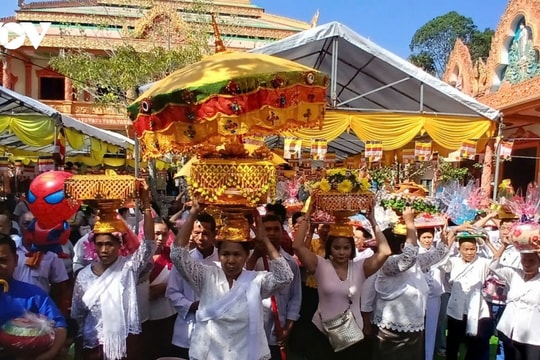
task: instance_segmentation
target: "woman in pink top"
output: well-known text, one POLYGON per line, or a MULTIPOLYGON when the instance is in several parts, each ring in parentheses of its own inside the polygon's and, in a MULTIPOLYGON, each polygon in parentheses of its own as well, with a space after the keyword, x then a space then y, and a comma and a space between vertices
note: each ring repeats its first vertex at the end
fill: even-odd
POLYGON ((363 340, 338 352, 334 351, 322 327, 322 322, 333 318, 350 308, 359 327, 363 329, 363 323, 360 311, 360 290, 365 279, 376 272, 390 255, 391 251, 386 239, 378 227, 372 213, 368 218, 371 224, 378 243, 378 251, 370 257, 353 262, 355 256, 354 235, 350 226, 331 225, 329 237, 326 242, 324 258, 314 254, 306 247, 304 242, 309 226, 309 221, 303 216, 298 221, 300 225, 293 243, 293 249, 308 273, 313 274, 317 281, 318 286, 319 302, 318 309, 313 318, 313 322, 319 331, 319 337, 310 344, 313 355, 308 358, 313 359, 358 359, 359 355, 363 353, 363 340))

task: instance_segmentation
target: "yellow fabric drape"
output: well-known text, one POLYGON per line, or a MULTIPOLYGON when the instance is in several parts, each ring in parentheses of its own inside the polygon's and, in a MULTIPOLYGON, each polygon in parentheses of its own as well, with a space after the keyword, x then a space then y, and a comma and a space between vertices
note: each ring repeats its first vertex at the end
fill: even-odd
POLYGON ((471 121, 464 119, 454 118, 450 119, 442 117, 433 117, 424 123, 424 127, 429 135, 440 145, 447 149, 456 150, 460 148, 462 142, 466 140, 478 139, 485 136, 485 134, 492 137, 495 126, 495 122, 486 120, 484 121, 471 121))
POLYGON ((79 150, 83 149, 85 142, 85 135, 78 131, 70 128, 64 128, 64 133, 67 141, 73 149, 79 150))
POLYGON ((0 115, 0 132, 9 131, 16 135, 23 143, 32 146, 45 146, 53 144, 54 140, 54 123, 51 118, 45 116, 23 115, 12 116, 8 115, 0 115))
POLYGON ((322 128, 302 129, 291 132, 285 132, 281 135, 288 137, 296 137, 308 142, 316 138, 322 138, 330 141, 335 139, 345 131, 351 128, 362 141, 374 140, 382 141, 384 151, 395 150, 403 147, 425 131, 435 143, 447 150, 458 150, 463 140, 476 139, 492 136, 496 126, 496 122, 483 118, 478 118, 442 115, 418 114, 376 113, 363 113, 343 111, 327 111, 322 128))
POLYGON ((323 138, 329 141, 333 140, 338 137, 349 128, 350 124, 349 116, 345 116, 332 112, 327 112, 321 128, 317 127, 313 128, 308 128, 290 132, 284 132, 281 134, 285 137, 296 137, 308 142, 307 144, 303 144, 303 146, 310 146, 311 140, 316 138, 319 139, 323 138))
POLYGON ((90 150, 90 154, 91 158, 97 161, 101 162, 104 156, 107 151, 107 144, 99 140, 94 138, 90 138, 91 147, 90 150))
POLYGON ((351 128, 359 138, 365 141, 371 140, 382 141, 383 149, 385 151, 401 148, 422 131, 423 123, 421 117, 414 117, 395 114, 355 114, 351 116, 351 128))

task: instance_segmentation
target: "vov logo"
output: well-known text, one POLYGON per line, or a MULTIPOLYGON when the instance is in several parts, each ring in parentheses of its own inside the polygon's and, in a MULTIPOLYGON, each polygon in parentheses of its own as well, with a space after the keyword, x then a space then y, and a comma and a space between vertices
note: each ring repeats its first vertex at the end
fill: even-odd
POLYGON ((25 39, 28 38, 34 49, 38 48, 49 29, 51 24, 50 22, 40 22, 39 25, 41 29, 41 32, 38 31, 38 27, 36 24, 29 22, 14 22, 4 23, 0 22, 0 45, 7 49, 12 50, 17 49, 24 45, 25 39))

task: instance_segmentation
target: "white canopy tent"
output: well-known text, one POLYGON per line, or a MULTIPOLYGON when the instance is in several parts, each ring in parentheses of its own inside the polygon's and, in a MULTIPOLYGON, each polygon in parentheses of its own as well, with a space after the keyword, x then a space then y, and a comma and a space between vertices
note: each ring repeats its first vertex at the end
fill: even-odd
MULTIPOLYGON (((305 31, 253 50, 251 52, 273 55, 295 61, 329 74, 330 84, 328 96, 329 110, 342 113, 349 112, 357 114, 384 113, 411 115, 453 116, 471 120, 486 119, 499 122, 501 116, 498 111, 480 103, 451 86, 432 76, 405 60, 356 33, 346 26, 337 22, 331 22, 305 31)), ((342 157, 363 150, 363 143, 357 139, 352 142, 350 133, 346 132, 329 143, 329 147, 338 153, 342 157)), ((269 141, 276 141, 275 137, 269 141)))
POLYGON ((81 155, 96 156, 97 151, 103 155, 111 150, 128 149, 134 149, 134 141, 123 135, 95 127, 61 113, 51 107, 24 95, 0 86, 0 146, 7 149, 39 154, 53 154, 57 133, 62 127, 66 132, 66 157, 81 155))

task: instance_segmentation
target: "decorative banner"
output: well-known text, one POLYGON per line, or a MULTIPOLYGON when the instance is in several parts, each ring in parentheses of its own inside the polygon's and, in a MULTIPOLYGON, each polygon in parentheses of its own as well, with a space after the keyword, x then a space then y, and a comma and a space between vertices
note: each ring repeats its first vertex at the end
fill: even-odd
POLYGON ((416 141, 415 143, 415 147, 414 152, 415 160, 420 162, 425 161, 429 161, 431 157, 432 142, 430 141, 416 141))
POLYGON ((462 142, 460 149, 460 157, 466 159, 474 160, 474 159, 476 155, 476 148, 477 142, 472 140, 466 140, 462 142))
POLYGON ((402 152, 402 163, 405 164, 410 164, 415 162, 415 149, 403 149, 402 152))
POLYGON ((514 142, 513 140, 508 140, 506 141, 501 141, 499 144, 499 155, 502 159, 507 160, 511 159, 512 151, 513 146, 514 142))
POLYGON ((62 166, 64 165, 66 150, 66 139, 65 137, 63 128, 60 128, 57 135, 53 152, 53 159, 57 159, 58 165, 58 166, 62 166))
POLYGON ((383 154, 383 150, 382 141, 366 141, 365 144, 365 157, 368 162, 377 162, 381 161, 383 154))
POLYGON ((286 159, 292 159, 294 158, 299 159, 301 154, 302 140, 298 139, 289 138, 285 138, 284 141, 284 152, 283 157, 286 159))
POLYGON ((325 158, 327 152, 328 144, 326 140, 322 139, 314 139, 316 140, 312 140, 311 147, 311 156, 312 160, 319 161, 323 161, 325 158))
POLYGON ((47 171, 51 171, 55 170, 55 163, 53 158, 49 156, 42 156, 38 158, 38 173, 42 173, 47 171))

